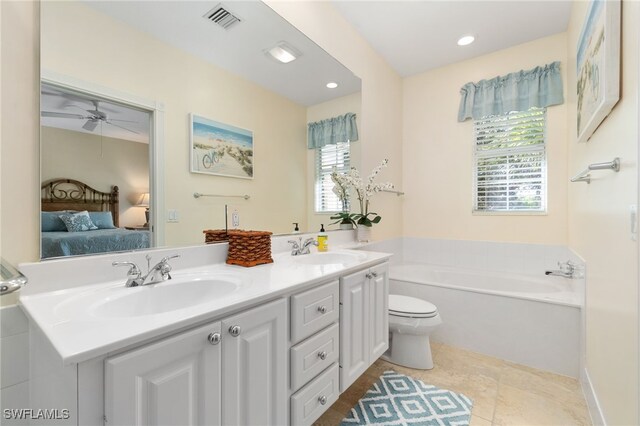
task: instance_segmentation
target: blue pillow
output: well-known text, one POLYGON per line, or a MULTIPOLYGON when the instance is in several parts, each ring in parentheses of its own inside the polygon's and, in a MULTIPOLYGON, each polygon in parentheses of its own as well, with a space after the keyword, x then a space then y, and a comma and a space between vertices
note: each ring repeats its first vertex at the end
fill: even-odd
POLYGON ((99 229, 116 229, 116 226, 114 224, 112 214, 110 211, 102 211, 98 212, 89 212, 89 216, 94 225, 99 229))
POLYGON ((78 232, 85 231, 94 230, 98 229, 91 220, 87 211, 83 211, 76 213, 69 213, 63 214, 59 216, 64 223, 66 227, 68 232, 78 232))
POLYGON ((63 232, 67 231, 66 226, 62 220, 59 216, 62 214, 66 213, 66 211, 59 211, 55 212, 41 212, 41 232, 63 232))

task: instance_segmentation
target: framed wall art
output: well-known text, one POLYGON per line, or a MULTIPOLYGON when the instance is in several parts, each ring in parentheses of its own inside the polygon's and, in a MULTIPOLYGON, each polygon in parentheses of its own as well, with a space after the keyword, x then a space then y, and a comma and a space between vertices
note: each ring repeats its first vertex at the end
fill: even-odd
POLYGON ((190 152, 191 172, 213 175, 249 179, 253 179, 253 131, 214 121, 194 114, 190 114, 190 152))
POLYGON ((619 0, 592 0, 589 5, 585 21, 578 42, 577 51, 577 142, 586 142, 612 110, 619 99, 620 87, 620 74, 621 6, 619 0))

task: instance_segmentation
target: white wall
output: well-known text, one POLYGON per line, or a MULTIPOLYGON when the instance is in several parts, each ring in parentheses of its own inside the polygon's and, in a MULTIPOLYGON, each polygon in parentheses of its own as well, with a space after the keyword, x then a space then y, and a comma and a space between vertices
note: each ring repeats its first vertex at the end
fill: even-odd
MULTIPOLYGON (((356 124, 360 130, 362 121, 361 116, 361 93, 357 93, 351 95, 345 96, 312 106, 307 108, 307 122, 315 122, 337 116, 352 112, 356 114, 356 124)), ((333 221, 329 217, 333 214, 319 214, 315 213, 315 150, 307 150, 307 217, 308 231, 315 232, 319 231, 321 224, 325 224, 325 229, 337 229, 339 225, 331 226, 326 226, 333 221)), ((361 171, 361 159, 362 143, 359 141, 350 143, 350 159, 351 165, 356 167, 361 171)))
MULTIPOLYGON (((2 118, 0 180, 1 219, 0 230, 0 255, 14 265, 26 261, 36 261, 39 257, 39 145, 38 141, 39 127, 39 10, 37 2, 4 2, 0 3, 2 11, 0 30, 2 36, 1 55, 2 118)), ((15 294, 0 298, 0 305, 13 304, 17 298, 15 294)))
POLYGON ((576 47, 589 2, 574 2, 567 39, 568 53, 568 85, 571 89, 568 100, 568 118, 569 175, 580 172, 590 163, 608 161, 619 155, 622 163, 620 172, 600 171, 594 172, 591 184, 575 183, 569 185, 568 212, 569 246, 587 261, 586 315, 586 366, 606 422, 612 425, 640 424, 638 412, 638 243, 631 240, 629 206, 638 203, 638 82, 640 2, 622 2, 622 39, 621 100, 587 143, 576 143, 576 75, 576 47))
POLYGON ((548 213, 544 215, 473 214, 473 120, 458 123, 457 115, 460 98, 459 89, 467 82, 474 82, 560 60, 565 92, 572 87, 566 80, 567 69, 566 34, 562 33, 436 69, 404 79, 403 115, 404 141, 403 147, 404 181, 404 236, 450 239, 501 241, 544 244, 567 244, 567 183, 566 104, 547 108, 547 116, 548 213))
POLYGON ((240 227, 287 232, 292 221, 306 222, 306 182, 301 177, 306 175, 306 108, 264 89, 257 85, 166 44, 142 32, 133 29, 78 2, 43 2, 42 7, 42 68, 64 75, 108 87, 143 98, 163 102, 165 106, 165 153, 164 168, 165 182, 159 186, 164 192, 165 208, 179 210, 179 223, 166 223, 165 242, 170 246, 204 242, 203 229, 224 227, 224 204, 231 202, 240 214, 240 227), (189 112, 254 131, 254 180, 189 173, 189 112), (194 199, 193 192, 252 196, 248 201, 208 198, 194 199), (100 54, 94 54, 88 62, 85 53, 95 51, 95 46, 100 46, 100 54))
MULTIPOLYGON (((367 174, 385 158, 390 160, 389 167, 379 176, 382 181, 389 180, 402 190, 402 177, 403 162, 402 155, 402 79, 385 61, 337 11, 330 2, 279 1, 269 0, 264 2, 286 19, 331 55, 362 79, 361 127, 359 128, 361 149, 361 169, 367 174)), ((389 193, 377 194, 372 206, 383 218, 380 224, 373 226, 373 238, 377 240, 399 236, 402 231, 402 198, 389 193)))
POLYGON ((42 182, 58 178, 71 178, 85 183, 97 190, 109 192, 114 184, 119 187, 120 227, 129 226, 139 226, 145 223, 144 208, 132 207, 138 200, 140 194, 149 191, 149 145, 147 144, 95 135, 50 127, 41 127, 41 150, 42 154, 41 171, 42 182))

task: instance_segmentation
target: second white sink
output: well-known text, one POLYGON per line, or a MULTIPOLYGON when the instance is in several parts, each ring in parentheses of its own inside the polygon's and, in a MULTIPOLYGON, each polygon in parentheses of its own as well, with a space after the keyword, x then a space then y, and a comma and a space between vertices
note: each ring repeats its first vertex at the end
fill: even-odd
POLYGON ((333 251, 329 252, 321 252, 305 255, 301 255, 292 257, 293 262, 309 265, 328 265, 332 264, 343 265, 350 265, 364 260, 367 256, 363 253, 358 253, 350 251, 333 251))

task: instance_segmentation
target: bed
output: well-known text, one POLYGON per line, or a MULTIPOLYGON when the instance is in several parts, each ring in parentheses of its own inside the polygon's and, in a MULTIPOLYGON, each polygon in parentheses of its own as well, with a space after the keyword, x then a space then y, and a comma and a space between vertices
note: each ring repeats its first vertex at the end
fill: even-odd
POLYGON ((42 183, 41 188, 41 255, 42 259, 55 257, 91 254, 119 251, 137 250, 150 247, 150 233, 146 231, 124 229, 119 227, 119 191, 117 186, 112 186, 111 192, 101 192, 82 182, 71 179, 55 179, 42 183), (68 232, 59 216, 66 213, 87 211, 99 228, 80 232, 68 232))

